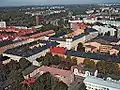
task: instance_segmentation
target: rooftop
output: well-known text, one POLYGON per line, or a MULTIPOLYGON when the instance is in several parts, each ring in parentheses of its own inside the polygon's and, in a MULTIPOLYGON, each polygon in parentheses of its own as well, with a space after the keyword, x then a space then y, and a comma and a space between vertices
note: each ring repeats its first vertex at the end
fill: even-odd
POLYGON ((108 82, 108 80, 106 81, 100 78, 99 78, 92 76, 88 76, 90 77, 85 77, 87 78, 83 81, 86 82, 96 84, 103 86, 109 87, 113 88, 118 89, 120 90, 120 82, 114 82, 109 80, 108 82))
POLYGON ((33 38, 45 35, 55 33, 54 30, 49 30, 44 32, 38 31, 24 35, 22 36, 24 37, 29 36, 27 37, 32 37, 33 38))
POLYGON ((110 42, 103 39, 99 37, 95 38, 87 42, 97 42, 101 44, 108 45, 110 45, 110 42))
POLYGON ((120 39, 117 38, 113 36, 102 36, 101 38, 104 40, 111 42, 116 42, 116 44, 119 40, 120 42, 120 39))
POLYGON ((11 40, 5 40, 7 41, 0 42, 0 47, 6 46, 7 45, 15 43, 11 40))
MULTIPOLYGON (((85 30, 85 33, 80 34, 73 37, 72 36, 73 41, 83 37, 84 36, 90 33, 91 32, 96 32, 98 31, 92 28, 89 28, 85 30)), ((60 38, 61 34, 60 35, 51 37, 49 38, 52 40, 65 41, 67 39, 63 38, 60 38)))
POLYGON ((39 67, 32 65, 30 66, 23 71, 22 72, 24 76, 25 76, 31 73, 38 68, 39 68, 39 67))
POLYGON ((69 33, 66 32, 64 31, 60 33, 53 36, 51 37, 54 38, 60 38, 58 37, 63 36, 69 33))
POLYGON ((109 54, 95 53, 88 52, 78 51, 68 50, 66 53, 66 55, 74 56, 79 57, 88 58, 97 60, 101 60, 110 61, 118 63, 120 63, 120 56, 109 55, 109 54))
POLYGON ((5 60, 10 59, 10 57, 4 56, 0 56, 0 61, 4 61, 5 60))
POLYGON ((97 48, 96 47, 89 45, 85 45, 85 47, 93 49, 97 48))
POLYGON ((72 72, 68 70, 64 70, 56 68, 46 66, 42 66, 41 68, 40 66, 40 71, 50 72, 51 74, 55 75, 59 75, 67 77, 71 75, 72 73, 72 72))
POLYGON ((15 55, 23 57, 28 57, 38 53, 49 48, 51 46, 55 47, 56 46, 59 44, 56 42, 47 41, 41 40, 37 40, 39 41, 36 41, 22 45, 11 49, 6 50, 4 53, 9 54, 15 55))
POLYGON ((95 29, 91 28, 88 28, 84 31, 89 33, 90 32, 99 32, 95 29))

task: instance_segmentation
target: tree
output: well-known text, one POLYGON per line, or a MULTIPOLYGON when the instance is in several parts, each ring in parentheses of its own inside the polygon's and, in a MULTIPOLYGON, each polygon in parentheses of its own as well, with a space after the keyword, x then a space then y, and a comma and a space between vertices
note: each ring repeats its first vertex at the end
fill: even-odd
POLYGON ((85 66, 85 68, 95 69, 95 62, 94 61, 87 58, 86 58, 83 63, 85 66))
POLYGON ((70 90, 86 90, 86 87, 84 83, 82 82, 76 82, 70 86, 70 90))
POLYGON ((21 58, 19 61, 20 65, 22 69, 23 70, 33 64, 30 62, 25 58, 21 58))
POLYGON ((56 90, 68 90, 68 86, 64 83, 61 81, 56 85, 57 86, 53 89, 56 90))
POLYGON ((73 65, 77 65, 77 58, 73 57, 71 60, 71 61, 73 65))
POLYGON ((110 31, 109 31, 105 33, 106 36, 110 36, 110 31))
POLYGON ((47 72, 43 74, 39 77, 38 76, 37 82, 33 85, 29 87, 30 86, 27 86, 28 90, 68 90, 68 86, 64 83, 63 82, 58 80, 58 79, 54 77, 48 72, 47 72))
POLYGON ((60 61, 60 57, 57 55, 56 54, 53 58, 53 63, 51 64, 55 65, 59 65, 61 60, 60 61))
POLYGON ((105 75, 109 74, 113 74, 114 72, 115 75, 119 75, 120 73, 120 69, 118 64, 116 63, 115 63, 108 61, 101 61, 97 62, 96 66, 99 72, 105 75))
POLYGON ((86 90, 86 87, 84 83, 81 83, 78 90, 86 90))
POLYGON ((20 88, 21 84, 20 86, 21 82, 25 79, 24 78, 22 74, 21 70, 16 70, 14 71, 15 70, 11 71, 12 72, 8 75, 11 76, 7 79, 10 81, 11 81, 11 90, 19 90, 21 87, 20 88))
POLYGON ((36 58, 36 61, 40 62, 44 61, 44 56, 39 57, 41 58, 36 58))
POLYGON ((85 51, 85 46, 84 48, 82 43, 78 43, 77 50, 78 51, 85 51))

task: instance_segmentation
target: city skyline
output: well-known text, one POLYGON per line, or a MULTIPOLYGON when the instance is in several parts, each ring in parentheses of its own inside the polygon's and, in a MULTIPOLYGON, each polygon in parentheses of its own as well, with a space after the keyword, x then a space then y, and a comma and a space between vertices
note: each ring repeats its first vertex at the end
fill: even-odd
POLYGON ((109 0, 98 0, 100 1, 96 0, 98 1, 92 0, 1 0, 0 6, 14 6, 29 5, 42 5, 57 4, 90 4, 105 3, 112 3, 116 2, 119 3, 120 1, 118 0, 113 0, 115 1, 111 0, 107 1, 109 0))

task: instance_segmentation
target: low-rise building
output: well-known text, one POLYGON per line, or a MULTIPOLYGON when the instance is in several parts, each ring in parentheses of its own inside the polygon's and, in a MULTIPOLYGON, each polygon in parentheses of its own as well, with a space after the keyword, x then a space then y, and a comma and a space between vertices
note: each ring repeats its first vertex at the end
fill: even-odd
POLYGON ((46 66, 38 67, 31 65, 31 66, 27 68, 22 72, 24 77, 26 80, 30 78, 35 77, 38 75, 39 76, 43 74, 44 73, 48 72, 53 75, 53 76, 57 78, 61 81, 62 81, 68 85, 70 85, 74 80, 74 73, 73 75, 72 71, 59 69, 57 68, 50 67, 46 66))
POLYGON ((25 58, 27 59, 34 64, 37 64, 35 65, 39 66, 37 62, 36 63, 36 58, 38 58, 45 55, 46 53, 50 51, 50 47, 52 46, 53 47, 57 46, 59 44, 56 42, 47 41, 41 40, 36 40, 38 41, 31 42, 17 47, 10 49, 6 50, 3 54, 5 56, 7 56, 14 60, 18 61, 19 63, 20 58, 24 57, 25 58))
POLYGON ((89 90, 120 90, 120 81, 104 80, 100 78, 98 78, 94 76, 89 76, 85 78, 84 82, 86 86, 86 89, 89 90))
POLYGON ((68 39, 61 37, 50 37, 50 38, 51 41, 55 41, 61 44, 59 44, 60 47, 64 47, 68 49, 68 50, 72 49, 76 49, 78 44, 78 43, 82 42, 80 43, 84 43, 92 39, 97 37, 98 35, 98 31, 94 30, 96 29, 89 28, 84 31, 86 32, 72 37, 70 38, 66 38, 68 39))
POLYGON ((7 64, 11 61, 10 57, 4 56, 0 56, 0 62, 2 62, 2 64, 7 64))
POLYGON ((35 77, 38 73, 39 75, 39 67, 32 65, 28 67, 23 71, 22 72, 24 79, 29 79, 31 77, 35 77))
POLYGON ((68 85, 70 85, 74 80, 74 73, 73 75, 72 71, 59 69, 57 68, 50 67, 44 66, 43 66, 39 68, 40 72, 40 74, 47 73, 45 72, 50 72, 53 76, 57 77, 60 81, 62 81, 68 85))

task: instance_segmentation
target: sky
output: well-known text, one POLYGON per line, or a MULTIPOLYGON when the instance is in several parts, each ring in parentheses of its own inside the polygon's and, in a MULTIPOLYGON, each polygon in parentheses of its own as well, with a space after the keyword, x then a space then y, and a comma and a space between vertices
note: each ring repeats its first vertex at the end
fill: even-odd
POLYGON ((29 5, 42 5, 57 4, 91 4, 100 3, 104 3, 119 2, 120 4, 120 0, 0 0, 0 6, 14 6, 29 5))

